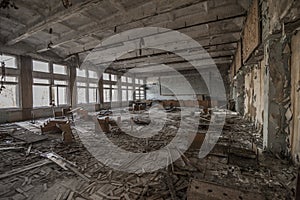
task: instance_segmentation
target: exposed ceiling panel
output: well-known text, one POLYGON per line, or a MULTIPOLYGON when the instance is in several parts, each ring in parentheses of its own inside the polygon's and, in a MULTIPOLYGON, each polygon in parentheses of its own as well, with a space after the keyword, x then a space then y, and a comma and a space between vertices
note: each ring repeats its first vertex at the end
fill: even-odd
MULTIPOLYGON (((0 35, 3 45, 7 47, 12 48, 18 44, 28 45, 27 53, 42 55, 52 53, 59 56, 64 59, 74 54, 78 54, 82 58, 103 40, 108 37, 126 30, 143 27, 152 26, 163 27, 176 30, 185 34, 191 37, 200 43, 216 60, 220 64, 231 62, 236 46, 237 41, 240 39, 240 35, 247 11, 250 0, 243 0, 242 4, 235 0, 137 0, 133 1, 129 0, 109 0, 105 1, 93 0, 79 1, 81 0, 72 0, 72 6, 65 9, 60 0, 45 1, 35 0, 26 1, 21 0, 16 2, 18 10, 10 9, 9 12, 11 19, 7 18, 0 22, 1 28, 0 35), (48 32, 51 28, 52 33, 48 32)), ((132 52, 122 57, 133 59, 132 63, 138 62, 142 64, 143 60, 138 53, 132 52)), ((149 55, 157 53, 155 50, 143 50, 143 55, 149 55)), ((6 17, 7 13, 3 13, 1 9, 0 18, 6 17)), ((165 57, 166 61, 171 60, 176 61, 175 58, 165 57)), ((164 58, 157 58, 162 64, 164 58)))

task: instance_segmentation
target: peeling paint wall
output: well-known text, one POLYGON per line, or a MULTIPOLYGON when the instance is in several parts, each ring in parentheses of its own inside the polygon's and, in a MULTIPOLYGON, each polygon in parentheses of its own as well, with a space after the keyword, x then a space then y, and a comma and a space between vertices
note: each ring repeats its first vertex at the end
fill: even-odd
POLYGON ((292 157, 295 163, 299 164, 300 166, 300 44, 300 32, 297 33, 297 34, 293 36, 292 40, 292 44, 291 49, 292 47, 291 66, 291 110, 293 117, 291 122, 289 128, 291 132, 291 141, 292 143, 291 148, 292 157))
POLYGON ((277 153, 285 156, 289 156, 290 146, 289 136, 289 131, 287 128, 289 125, 290 119, 289 115, 290 97, 290 71, 289 62, 290 56, 289 47, 289 43, 288 39, 283 39, 282 37, 278 37, 267 40, 265 46, 266 72, 265 82, 264 107, 266 113, 264 116, 264 147, 274 153, 277 153))
POLYGON ((236 96, 236 108, 237 112, 238 112, 243 116, 245 112, 244 101, 245 103, 245 76, 243 71, 242 70, 237 73, 235 82, 236 86, 236 92, 235 90, 236 96))
POLYGON ((248 67, 250 68, 248 71, 245 76, 245 114, 244 116, 248 119, 254 122, 257 128, 261 128, 263 124, 263 120, 264 102, 263 97, 264 99, 264 94, 263 90, 264 86, 264 71, 261 65, 253 65, 248 67))
POLYGON ((244 117, 253 122, 254 122, 257 129, 261 129, 264 123, 263 119, 264 113, 264 62, 261 62, 259 65, 255 65, 247 66, 244 83, 245 96, 244 100, 245 110, 244 117))

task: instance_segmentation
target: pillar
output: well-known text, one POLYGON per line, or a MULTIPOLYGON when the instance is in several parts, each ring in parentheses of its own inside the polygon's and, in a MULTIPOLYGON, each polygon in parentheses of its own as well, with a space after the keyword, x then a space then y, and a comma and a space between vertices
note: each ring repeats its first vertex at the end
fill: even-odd
POLYGON ((31 119, 31 113, 33 106, 33 98, 32 87, 33 83, 32 72, 32 61, 31 57, 25 56, 20 56, 21 66, 20 70, 20 74, 21 98, 22 118, 23 120, 27 120, 31 119))
POLYGON ((290 80, 289 57, 289 52, 284 51, 288 45, 286 40, 279 36, 275 37, 270 37, 265 43, 265 58, 266 62, 264 70, 265 75, 264 82, 264 118, 263 141, 263 145, 265 149, 277 154, 286 155, 288 154, 288 150, 289 144, 287 140, 289 132, 286 128, 288 127, 288 109, 290 102, 290 80))

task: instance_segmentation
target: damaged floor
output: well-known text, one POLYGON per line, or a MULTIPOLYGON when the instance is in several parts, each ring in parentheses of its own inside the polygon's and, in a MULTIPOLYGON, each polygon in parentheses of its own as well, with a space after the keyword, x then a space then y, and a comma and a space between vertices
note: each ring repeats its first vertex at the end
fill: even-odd
MULTIPOLYGON (((273 155, 261 151, 262 142, 259 133, 253 125, 233 113, 228 113, 222 134, 217 144, 209 155, 203 159, 198 158, 199 149, 208 126, 209 115, 203 116, 200 120, 197 136, 192 145, 179 159, 167 167, 151 173, 142 173, 138 174, 121 172, 110 168, 99 162, 84 146, 78 133, 80 129, 76 127, 77 122, 89 126, 78 118, 72 129, 75 139, 72 144, 64 144, 61 140, 61 134, 40 134, 38 126, 27 122, 0 125, 0 167, 0 199, 11 199, 15 200, 28 199, 44 200, 53 199, 59 200, 106 199, 173 199, 271 199, 294 199, 295 193, 297 170, 288 161, 281 159, 279 155, 273 155)), ((112 129, 111 133, 105 135, 116 145, 129 151, 142 152, 149 152, 164 146, 173 138, 178 128, 180 119, 179 115, 180 111, 173 111, 167 114, 168 121, 157 134, 148 140, 139 139, 129 136, 118 129, 112 129)), ((140 123, 135 128, 141 132, 146 131, 146 124, 140 123)), ((139 113, 139 118, 144 115, 139 113)), ((130 129, 130 125, 124 128, 130 129)))

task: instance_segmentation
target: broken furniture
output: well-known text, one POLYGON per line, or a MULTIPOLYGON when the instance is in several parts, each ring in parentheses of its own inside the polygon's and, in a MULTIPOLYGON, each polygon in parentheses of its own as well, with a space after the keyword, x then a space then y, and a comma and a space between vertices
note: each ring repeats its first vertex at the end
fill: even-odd
POLYGON ((133 117, 133 119, 132 119, 134 123, 138 124, 139 125, 149 125, 151 122, 150 118, 146 117, 148 118, 144 117, 142 117, 136 116, 138 117, 133 117))
POLYGON ((59 124, 65 124, 69 121, 66 119, 50 119, 46 121, 41 127, 41 128, 42 133, 50 133, 48 132, 55 133, 62 133, 61 129, 56 125, 59 124))
POLYGON ((134 112, 135 111, 139 111, 146 110, 147 104, 146 102, 134 101, 132 104, 134 112))
POLYGON ((62 110, 63 116, 65 116, 68 120, 72 119, 70 120, 74 121, 74 115, 73 114, 74 110, 71 110, 71 107, 67 107, 69 108, 63 108, 62 110))
POLYGON ((58 128, 62 131, 62 141, 66 143, 70 143, 73 142, 74 138, 70 124, 69 120, 67 123, 63 124, 64 123, 60 124, 57 124, 58 128))
POLYGON ((98 116, 107 116, 112 115, 112 111, 110 110, 101 110, 98 114, 98 116))
POLYGON ((103 116, 105 117, 98 117, 94 118, 94 122, 96 123, 96 129, 100 129, 99 128, 104 132, 106 133, 110 133, 112 127, 119 128, 119 127, 118 123, 119 124, 121 120, 120 117, 117 117, 117 120, 115 120, 111 117, 103 116), (97 125, 97 121, 100 126, 100 127, 97 125))

